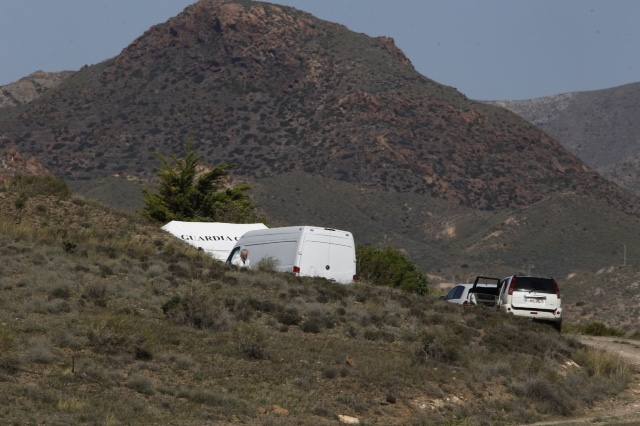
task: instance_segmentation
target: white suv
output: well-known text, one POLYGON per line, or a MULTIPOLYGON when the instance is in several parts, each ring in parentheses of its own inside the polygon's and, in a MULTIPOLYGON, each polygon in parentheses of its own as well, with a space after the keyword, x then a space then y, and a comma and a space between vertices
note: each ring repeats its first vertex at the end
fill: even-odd
POLYGON ((560 295, 558 285, 554 279, 550 278, 545 278, 525 276, 511 276, 502 280, 501 285, 501 290, 498 298, 497 305, 498 309, 508 314, 551 322, 558 331, 561 331, 562 321, 562 312, 560 295))

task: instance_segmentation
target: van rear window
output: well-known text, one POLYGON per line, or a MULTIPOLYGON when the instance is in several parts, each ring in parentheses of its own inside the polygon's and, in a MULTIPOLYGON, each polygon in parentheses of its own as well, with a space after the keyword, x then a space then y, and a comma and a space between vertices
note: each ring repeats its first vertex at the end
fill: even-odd
POLYGON ((516 277, 516 291, 533 291, 543 293, 556 294, 556 285, 553 279, 546 278, 524 277, 516 277))

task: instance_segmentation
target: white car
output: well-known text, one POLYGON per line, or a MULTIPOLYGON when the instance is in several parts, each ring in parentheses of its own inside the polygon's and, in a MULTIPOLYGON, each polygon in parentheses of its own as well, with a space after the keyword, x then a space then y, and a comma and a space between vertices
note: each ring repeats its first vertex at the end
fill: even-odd
POLYGON ((484 305, 494 307, 496 303, 497 296, 500 290, 500 280, 496 278, 481 277, 477 277, 474 283, 458 284, 451 289, 444 299, 449 303, 460 304, 464 306, 471 305, 484 305), (494 281, 490 283, 482 282, 481 281, 494 281))
POLYGON ((469 291, 473 288, 474 284, 456 284, 447 294, 444 298, 445 301, 449 303, 458 304, 466 306, 471 304, 471 301, 469 299, 469 291))
POLYGON ((501 289, 498 297, 497 308, 502 312, 516 316, 551 322, 558 331, 561 331, 562 323, 562 311, 559 287, 556 281, 552 278, 546 278, 526 276, 517 276, 513 275, 503 279, 501 282, 501 289))

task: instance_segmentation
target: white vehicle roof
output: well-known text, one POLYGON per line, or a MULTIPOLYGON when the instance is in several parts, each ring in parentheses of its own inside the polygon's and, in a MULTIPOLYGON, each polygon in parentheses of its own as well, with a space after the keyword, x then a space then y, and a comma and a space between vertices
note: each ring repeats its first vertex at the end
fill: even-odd
POLYGON ((267 228, 250 231, 244 234, 242 238, 249 238, 259 236, 269 236, 283 234, 300 234, 304 232, 316 232, 320 234, 349 238, 353 236, 350 232, 336 229, 323 227, 304 225, 294 226, 274 228, 267 228))
POLYGON ((194 247, 200 248, 218 260, 225 261, 238 240, 247 232, 262 229, 268 229, 263 223, 245 224, 237 224, 213 222, 192 222, 172 221, 162 227, 162 229, 194 247))

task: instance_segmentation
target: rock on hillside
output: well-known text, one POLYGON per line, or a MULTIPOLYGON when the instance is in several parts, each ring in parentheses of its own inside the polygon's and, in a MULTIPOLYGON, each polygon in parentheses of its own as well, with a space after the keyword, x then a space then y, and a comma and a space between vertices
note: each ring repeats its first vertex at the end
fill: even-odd
POLYGON ((237 164, 236 173, 254 179, 294 172, 340 180, 362 187, 435 196, 476 208, 488 209, 531 205, 553 192, 570 191, 607 198, 616 206, 631 202, 542 131, 503 109, 471 101, 454 89, 437 83, 417 73, 410 62, 389 38, 372 38, 288 7, 245 1, 202 0, 163 24, 153 27, 114 58, 79 71, 52 94, 0 119, 0 133, 16 141, 22 151, 38 156, 55 173, 70 178, 93 178, 125 173, 149 178, 157 164, 157 153, 179 152, 188 139, 209 163, 228 162, 237 164))
POLYGON ((495 104, 507 108, 531 122, 555 138, 583 161, 595 168, 611 180, 640 194, 640 123, 637 119, 640 113, 640 82, 603 90, 579 92, 528 100, 495 102, 495 104))
POLYGON ((13 83, 4 86, 0 86, 0 109, 25 104, 31 102, 49 90, 59 86, 65 79, 74 73, 70 71, 56 72, 47 73, 42 71, 38 71, 13 83))
POLYGON ((25 157, 13 147, 2 152, 0 150, 0 185, 13 178, 19 175, 24 176, 49 176, 50 172, 36 159, 32 157, 25 157))

